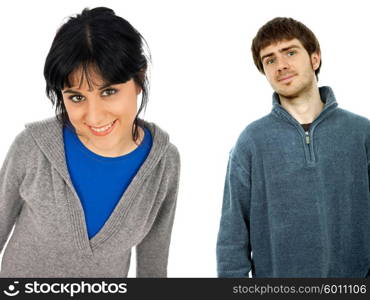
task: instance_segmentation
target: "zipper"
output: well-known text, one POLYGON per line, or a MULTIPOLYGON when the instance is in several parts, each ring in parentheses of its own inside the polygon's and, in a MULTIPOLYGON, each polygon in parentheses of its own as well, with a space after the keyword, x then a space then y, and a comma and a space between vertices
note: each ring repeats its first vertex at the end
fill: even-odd
POLYGON ((306 139, 306 144, 309 145, 310 143, 310 139, 309 132, 307 131, 305 131, 306 139))
POLYGON ((310 163, 313 162, 311 147, 311 141, 309 131, 310 130, 306 131, 305 132, 305 141, 307 146, 308 152, 308 156, 309 156, 308 160, 310 163))
POLYGON ((307 163, 314 164, 316 160, 314 152, 313 143, 313 139, 312 141, 311 136, 315 128, 323 119, 327 117, 328 113, 332 113, 337 106, 337 104, 334 100, 329 105, 325 104, 324 108, 316 118, 310 125, 310 130, 306 131, 301 126, 296 119, 295 119, 280 105, 274 104, 273 111, 282 117, 295 126, 300 133, 302 139, 302 130, 304 133, 303 137, 304 139, 303 143, 308 147, 305 150, 305 154, 307 154, 306 159, 307 163), (311 135, 309 134, 311 130, 311 135))

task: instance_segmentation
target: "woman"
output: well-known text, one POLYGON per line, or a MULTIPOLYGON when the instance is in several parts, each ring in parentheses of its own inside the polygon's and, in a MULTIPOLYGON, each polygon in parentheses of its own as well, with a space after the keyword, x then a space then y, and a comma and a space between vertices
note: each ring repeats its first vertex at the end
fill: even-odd
POLYGON ((155 124, 146 122, 138 118, 139 113, 145 108, 148 96, 148 85, 146 73, 148 62, 143 50, 144 39, 127 21, 115 15, 113 10, 101 7, 90 10, 86 9, 80 14, 71 18, 58 30, 46 60, 44 71, 47 95, 56 107, 56 117, 26 125, 26 129, 17 136, 8 153, 0 173, 0 252, 14 224, 15 229, 4 252, 0 277, 126 277, 129 269, 131 248, 137 246, 137 277, 165 277, 170 239, 175 210, 179 176, 179 155, 175 146, 170 143, 168 135, 155 124), (141 93, 141 105, 137 108, 137 96, 141 93))

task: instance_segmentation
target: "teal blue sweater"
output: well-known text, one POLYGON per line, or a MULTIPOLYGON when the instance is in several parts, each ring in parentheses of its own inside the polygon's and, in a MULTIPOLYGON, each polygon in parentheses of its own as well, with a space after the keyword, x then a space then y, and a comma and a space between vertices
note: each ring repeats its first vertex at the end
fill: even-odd
POLYGON ((319 88, 321 98, 325 103, 324 109, 313 122, 307 137, 302 127, 280 104, 276 93, 273 97, 273 108, 270 114, 250 124, 241 134, 235 146, 230 153, 225 183, 222 213, 217 243, 217 265, 219 277, 246 277, 251 269, 253 277, 369 277, 370 261, 370 202, 369 181, 370 159, 370 120, 339 108, 332 90, 328 87, 319 88))

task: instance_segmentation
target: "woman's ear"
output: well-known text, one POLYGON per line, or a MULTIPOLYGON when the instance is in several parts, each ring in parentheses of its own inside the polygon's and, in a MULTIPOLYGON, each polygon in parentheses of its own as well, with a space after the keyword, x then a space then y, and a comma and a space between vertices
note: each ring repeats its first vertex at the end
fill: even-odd
POLYGON ((137 83, 135 83, 136 89, 136 94, 139 95, 141 93, 142 89, 137 83))
MULTIPOLYGON (((142 68, 137 74, 137 77, 141 83, 143 83, 145 79, 146 73, 146 68, 142 68)), ((139 84, 136 83, 136 87, 137 95, 139 95, 142 91, 142 89, 139 84)))

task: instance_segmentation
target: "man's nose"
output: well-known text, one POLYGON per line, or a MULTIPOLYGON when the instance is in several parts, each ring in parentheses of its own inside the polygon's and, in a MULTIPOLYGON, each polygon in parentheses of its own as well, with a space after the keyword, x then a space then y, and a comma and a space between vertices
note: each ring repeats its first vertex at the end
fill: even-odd
POLYGON ((277 69, 278 71, 282 71, 289 68, 289 64, 287 60, 287 59, 282 56, 277 59, 277 69))

